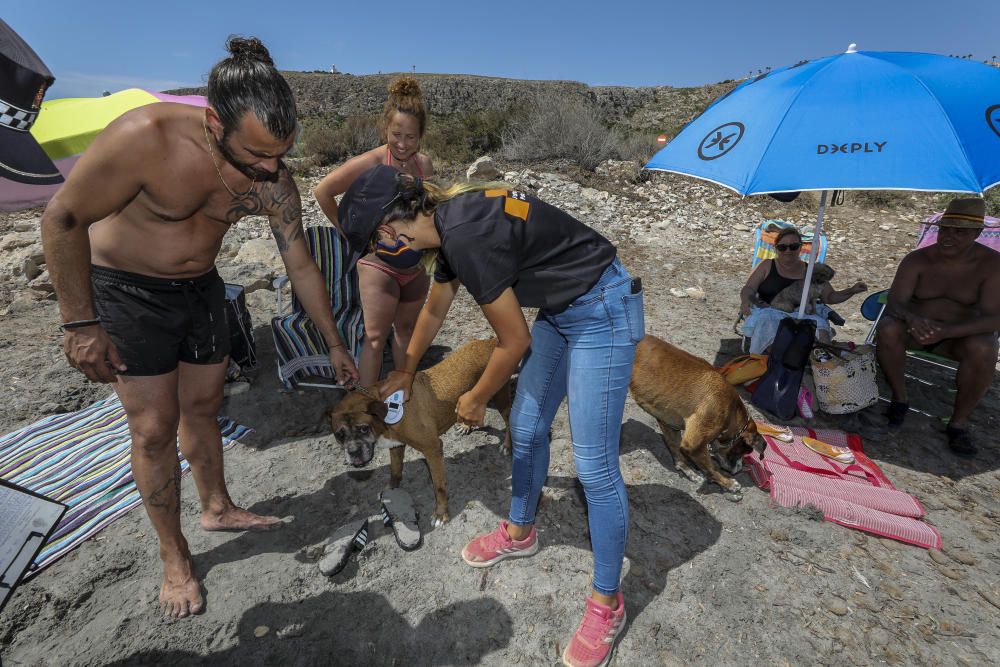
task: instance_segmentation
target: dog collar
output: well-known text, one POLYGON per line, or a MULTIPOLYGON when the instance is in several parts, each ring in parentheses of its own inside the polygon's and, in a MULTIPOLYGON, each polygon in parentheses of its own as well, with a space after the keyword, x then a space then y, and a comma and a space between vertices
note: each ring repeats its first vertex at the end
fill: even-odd
POLYGON ((729 447, 733 446, 738 438, 744 433, 751 423, 752 419, 748 411, 748 417, 747 421, 739 431, 730 439, 729 443, 729 447))

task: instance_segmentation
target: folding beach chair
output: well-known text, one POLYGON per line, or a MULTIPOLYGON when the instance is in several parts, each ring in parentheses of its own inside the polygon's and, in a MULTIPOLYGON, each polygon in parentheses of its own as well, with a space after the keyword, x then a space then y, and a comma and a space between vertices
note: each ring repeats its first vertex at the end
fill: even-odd
MULTIPOLYGON (((763 222, 754 229, 754 242, 753 257, 751 269, 755 268, 762 261, 776 257, 776 251, 773 245, 780 231, 787 228, 796 228, 795 224, 775 219, 771 219, 763 222)), ((812 249, 814 234, 807 228, 798 230, 802 239, 803 244, 800 250, 800 256, 802 260, 807 262, 812 249)), ((825 234, 821 232, 817 258, 817 262, 825 262, 828 246, 828 240, 825 234)))
MULTIPOLYGON (((342 388, 335 381, 326 343, 293 292, 288 313, 283 303, 282 288, 290 281, 286 275, 274 280, 276 292, 276 315, 270 322, 275 345, 279 378, 288 390, 301 386, 324 388, 342 388)), ((333 226, 314 226, 303 230, 312 255, 324 276, 331 297, 333 313, 341 338, 356 360, 359 356, 363 337, 363 323, 356 267, 345 267, 347 256, 345 243, 333 226)))
MULTIPOLYGON (((865 339, 866 344, 874 343, 879 323, 884 315, 889 289, 870 294, 861 305, 861 313, 872 325, 865 339)), ((908 358, 930 366, 944 369, 953 373, 957 372, 957 362, 947 357, 920 350, 908 350, 906 353, 908 358)), ((1000 219, 986 216, 986 225, 977 242, 1000 252, 1000 219)), ((938 229, 935 223, 940 219, 941 214, 937 213, 925 219, 916 246, 916 250, 936 243, 938 229)), ((940 385, 915 375, 906 373, 906 377, 928 386, 936 387, 940 385)), ((931 416, 927 413, 911 407, 912 411, 931 416)), ((882 401, 889 401, 886 397, 879 396, 882 401)))

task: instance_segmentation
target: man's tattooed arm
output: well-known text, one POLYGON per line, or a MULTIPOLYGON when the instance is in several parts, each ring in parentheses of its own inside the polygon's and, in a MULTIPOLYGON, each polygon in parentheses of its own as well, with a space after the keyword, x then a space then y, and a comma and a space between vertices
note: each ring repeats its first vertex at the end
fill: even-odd
POLYGON ((265 213, 265 209, 261 194, 255 190, 234 199, 226 213, 226 220, 229 225, 234 224, 245 216, 262 215, 265 213))
POLYGON ((266 183, 261 191, 261 197, 264 207, 267 211, 272 232, 280 252, 284 255, 291 245, 303 239, 301 202, 298 189, 288 170, 282 166, 281 173, 276 183, 266 183))

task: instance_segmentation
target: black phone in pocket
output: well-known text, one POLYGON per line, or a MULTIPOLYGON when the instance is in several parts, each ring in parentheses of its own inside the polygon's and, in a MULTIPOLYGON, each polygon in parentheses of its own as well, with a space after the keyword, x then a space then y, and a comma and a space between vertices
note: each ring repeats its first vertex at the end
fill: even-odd
POLYGON ((631 294, 639 294, 642 290, 642 283, 641 278, 633 278, 631 282, 631 294))

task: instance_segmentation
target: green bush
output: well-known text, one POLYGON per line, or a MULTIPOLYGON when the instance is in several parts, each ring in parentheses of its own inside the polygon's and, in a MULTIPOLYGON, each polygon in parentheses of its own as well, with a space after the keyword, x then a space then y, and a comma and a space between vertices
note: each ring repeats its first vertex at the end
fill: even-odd
POLYGON ((508 159, 523 161, 559 159, 568 159, 583 169, 591 171, 604 161, 611 159, 635 161, 643 166, 658 149, 655 140, 656 134, 650 131, 631 131, 606 124, 598 109, 579 99, 542 96, 531 101, 522 114, 514 119, 504 137, 502 154, 508 159))
POLYGON ((516 115, 516 111, 512 109, 504 110, 487 110, 453 114, 431 118, 421 148, 434 159, 452 162, 469 162, 485 154, 497 152, 502 146, 502 138, 510 122, 516 115))
POLYGON ((1000 185, 987 191, 984 195, 986 206, 986 212, 988 216, 996 217, 1000 217, 1000 185))
POLYGON ((617 146, 618 159, 636 161, 642 167, 647 163, 660 147, 656 142, 657 132, 641 132, 621 133, 621 138, 617 146))
POLYGON ((340 121, 321 117, 307 119, 302 122, 302 129, 296 147, 296 154, 303 156, 316 156, 317 161, 323 165, 333 164, 362 153, 382 144, 377 125, 377 117, 373 115, 365 116, 350 116, 340 121))
POLYGON ((620 134, 609 129, 604 123, 597 109, 580 100, 546 96, 541 96, 531 101, 526 114, 511 125, 503 140, 503 154, 507 159, 522 161, 557 159, 568 159, 586 170, 592 170, 603 161, 618 157, 618 146, 620 134))

